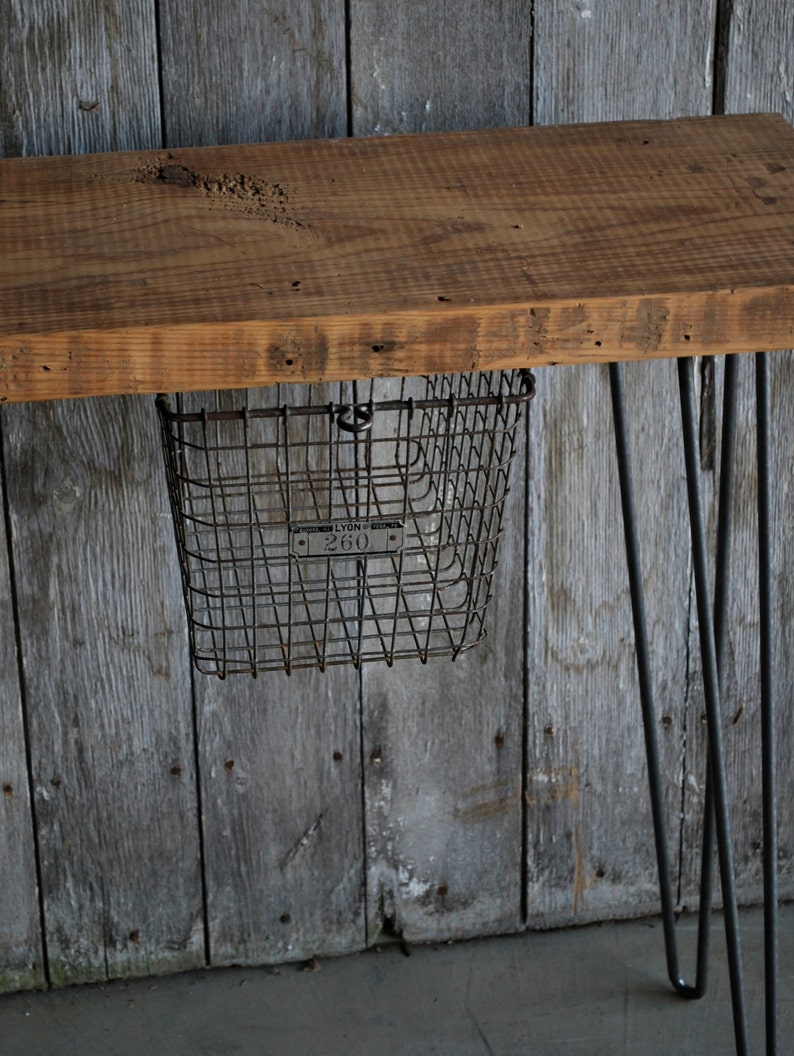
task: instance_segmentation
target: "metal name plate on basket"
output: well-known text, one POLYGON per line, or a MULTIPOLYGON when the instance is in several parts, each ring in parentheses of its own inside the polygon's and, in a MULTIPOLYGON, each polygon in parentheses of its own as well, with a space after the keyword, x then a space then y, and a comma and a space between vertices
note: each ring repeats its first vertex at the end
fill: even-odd
POLYGON ((502 517, 521 406, 534 395, 534 378, 526 371, 372 380, 321 387, 337 397, 324 403, 313 386, 288 385, 242 393, 218 393, 211 411, 200 405, 206 396, 159 397, 157 403, 193 660, 200 671, 225 677, 229 674, 328 666, 446 655, 455 658, 483 639, 485 610, 492 592, 502 517), (269 405, 247 406, 248 400, 267 401, 269 405))
POLYGON ((366 555, 397 553, 403 549, 404 525, 398 521, 378 521, 330 522, 295 525, 290 528, 290 550, 295 557, 347 558, 366 555))

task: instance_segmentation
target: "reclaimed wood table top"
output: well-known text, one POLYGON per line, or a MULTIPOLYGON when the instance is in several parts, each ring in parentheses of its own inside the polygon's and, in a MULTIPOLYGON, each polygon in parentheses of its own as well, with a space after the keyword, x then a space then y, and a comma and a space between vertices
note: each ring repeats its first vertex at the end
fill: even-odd
POLYGON ((250 386, 283 381, 314 381, 788 348, 794 346, 794 130, 778 115, 747 115, 169 150, 0 160, 0 401, 250 386))

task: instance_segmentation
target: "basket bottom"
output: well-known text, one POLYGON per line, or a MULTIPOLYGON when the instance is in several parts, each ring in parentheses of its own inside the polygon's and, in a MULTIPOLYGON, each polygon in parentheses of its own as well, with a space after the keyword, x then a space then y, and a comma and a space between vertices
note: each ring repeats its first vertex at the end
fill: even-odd
POLYGON ((235 591, 191 589, 190 624, 194 661, 199 671, 224 677, 228 674, 278 670, 287 671, 381 661, 391 666, 395 660, 413 658, 426 662, 431 657, 456 657, 479 643, 485 636, 484 615, 489 593, 492 567, 475 577, 464 576, 456 555, 442 576, 437 569, 409 569, 405 555, 388 558, 341 561, 295 562, 260 570, 268 579, 266 589, 257 577, 252 591, 240 583, 241 568, 235 570, 235 591))

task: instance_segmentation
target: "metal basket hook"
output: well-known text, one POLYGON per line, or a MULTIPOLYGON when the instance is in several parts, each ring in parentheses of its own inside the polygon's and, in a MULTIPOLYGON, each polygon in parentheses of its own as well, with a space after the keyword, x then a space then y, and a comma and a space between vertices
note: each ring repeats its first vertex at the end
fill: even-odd
POLYGON ((373 411, 371 406, 356 404, 354 405, 336 405, 334 409, 337 426, 344 431, 351 433, 359 433, 371 429, 373 418, 373 411))

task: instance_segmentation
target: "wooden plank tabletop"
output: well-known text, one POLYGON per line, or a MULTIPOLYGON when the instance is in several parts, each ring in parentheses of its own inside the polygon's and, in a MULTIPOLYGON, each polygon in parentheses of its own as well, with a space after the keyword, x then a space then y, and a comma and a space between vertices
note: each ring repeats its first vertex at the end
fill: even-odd
POLYGON ((0 161, 0 401, 247 386, 282 381, 310 381, 618 359, 778 349, 794 346, 794 130, 775 114, 638 122, 7 160, 0 161))

